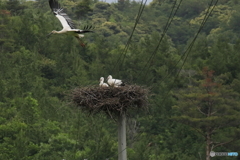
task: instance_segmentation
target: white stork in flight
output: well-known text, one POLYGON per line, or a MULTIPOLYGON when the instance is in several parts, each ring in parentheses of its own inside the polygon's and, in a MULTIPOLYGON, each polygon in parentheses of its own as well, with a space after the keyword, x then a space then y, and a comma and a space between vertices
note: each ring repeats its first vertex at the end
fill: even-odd
POLYGON ((99 86, 102 87, 108 87, 110 86, 106 83, 104 83, 104 77, 102 77, 100 78, 100 82, 99 86))
POLYGON ((63 10, 63 9, 57 1, 58 0, 49 0, 49 4, 52 11, 54 15, 58 18, 61 23, 63 27, 64 28, 60 31, 59 31, 54 30, 47 35, 50 36, 52 34, 59 34, 66 33, 73 36, 77 38, 80 43, 80 44, 83 48, 85 45, 81 40, 82 37, 84 37, 83 33, 92 32, 90 29, 92 28, 92 26, 88 27, 89 26, 84 27, 84 30, 78 29, 75 28, 74 24, 70 18, 68 16, 63 10))
POLYGON ((113 79, 111 75, 110 74, 107 78, 107 81, 109 85, 115 87, 124 86, 125 85, 122 81, 122 80, 117 79, 113 79))

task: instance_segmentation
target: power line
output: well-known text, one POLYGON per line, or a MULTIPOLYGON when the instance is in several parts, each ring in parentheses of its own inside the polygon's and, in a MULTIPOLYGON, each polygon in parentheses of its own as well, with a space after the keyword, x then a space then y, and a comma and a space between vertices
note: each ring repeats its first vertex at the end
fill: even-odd
MULTIPOLYGON (((212 0, 210 4, 209 5, 208 10, 207 10, 203 20, 195 36, 192 41, 188 47, 184 52, 177 62, 173 67, 174 68, 179 64, 182 59, 185 59, 183 65, 185 62, 187 57, 188 57, 189 53, 191 50, 199 34, 203 28, 207 20, 215 7, 218 2, 218 0, 216 2, 214 5, 214 8, 210 11, 211 6, 213 5, 213 1, 215 0, 212 0), (188 55, 184 58, 184 55, 185 57, 186 52, 187 54, 188 55), (210 12, 209 14, 209 10, 210 12)), ((161 80, 162 81, 170 75, 173 71, 173 69, 161 80)), ((182 65, 181 69, 183 67, 182 65)), ((178 72, 177 76, 179 74, 178 72)))
MULTIPOLYGON (((215 4, 213 6, 211 10, 211 5, 212 5, 214 0, 212 0, 202 22, 199 28, 199 29, 196 34, 193 40, 185 51, 183 55, 185 55, 186 54, 185 58, 184 56, 183 56, 180 58, 183 58, 184 57, 184 59, 183 63, 180 68, 180 69, 177 73, 174 79, 174 81, 172 85, 174 84, 182 68, 186 61, 187 57, 188 57, 191 50, 199 34, 203 28, 208 19, 213 11, 218 2, 218 0, 216 0, 215 4)), ((173 86, 171 86, 169 90, 163 100, 163 103, 166 99, 166 98, 170 91, 173 86)), ((111 157, 111 158, 116 156, 122 152, 118 153, 111 157)), ((126 146, 125 150, 127 148, 126 146)))
POLYGON ((161 38, 160 38, 156 47, 154 51, 153 52, 145 65, 142 70, 142 71, 147 67, 148 63, 149 65, 145 72, 141 72, 139 73, 144 73, 146 74, 149 70, 151 66, 150 63, 151 60, 153 59, 157 52, 164 37, 165 37, 166 33, 168 30, 168 29, 170 26, 173 20, 173 19, 175 16, 182 2, 182 0, 180 0, 180 3, 179 1, 178 5, 177 4, 177 1, 179 0, 174 0, 176 1, 173 4, 172 9, 168 18, 168 20, 164 28, 161 38), (174 9, 176 5, 177 7, 175 11, 174 13, 174 9))
MULTIPOLYGON (((214 9, 218 2, 218 0, 216 0, 211 10, 211 5, 213 4, 214 0, 212 0, 201 24, 197 32, 192 41, 179 60, 176 64, 175 67, 183 58, 183 63, 180 68, 175 77, 172 85, 171 85, 169 90, 163 100, 163 103, 166 99, 167 94, 168 95, 176 80, 179 74, 187 59, 194 44, 199 34, 202 30, 204 26, 214 9)), ((179 9, 180 5, 182 2, 182 0, 179 3, 177 8, 172 16, 173 11, 175 7, 177 0, 176 0, 174 4, 168 20, 164 29, 164 31, 161 38, 160 38, 159 42, 154 51, 148 61, 143 68, 143 69, 148 65, 151 60, 155 55, 160 45, 160 44, 164 37, 172 21, 174 16, 175 16, 178 9, 179 9)), ((122 55, 124 55, 123 60, 122 58, 121 64, 121 66, 125 58, 127 49, 128 49, 132 36, 138 22, 143 10, 137 15, 140 17, 137 17, 136 22, 133 29, 132 33, 124 49, 123 54, 121 54, 118 60, 119 60, 118 63, 121 59, 122 55)), ((120 154, 122 151, 110 157, 111 158, 116 156, 120 154)), ((148 68, 147 71, 150 67, 150 64, 148 68)), ((168 74, 165 78, 170 75, 168 74)), ((117 66, 116 64, 115 68, 117 66)), ((124 148, 127 149, 127 148, 128 147, 124 148)), ((140 7, 141 9, 141 6, 140 7)), ((144 7, 143 8, 144 10, 144 7)), ((139 10, 140 12, 140 9, 139 10)), ((120 68, 120 65, 119 66, 120 68)))
MULTIPOLYGON (((176 15, 178 8, 179 10, 180 5, 182 2, 182 0, 180 2, 177 7, 177 9, 173 13, 175 7, 177 3, 177 0, 175 0, 175 1, 173 5, 172 10, 170 14, 167 22, 164 28, 164 31, 158 43, 158 44, 155 49, 148 61, 145 65, 144 68, 146 67, 148 63, 149 63, 156 53, 160 45, 160 44, 164 37, 168 29, 171 24, 171 22, 172 22, 175 15, 176 15)), ((123 54, 122 53, 119 58, 118 60, 119 62, 122 56, 123 55, 125 55, 124 56, 118 69, 119 69, 121 65, 122 65, 124 60, 126 56, 126 53, 128 48, 134 31, 138 22, 143 11, 144 7, 146 3, 146 0, 143 7, 142 6, 142 10, 141 8, 143 1, 143 0, 142 1, 142 2, 140 7, 138 16, 131 35, 127 43, 127 44, 124 49, 123 54)), ((116 154, 110 157, 110 158, 114 157, 118 155, 126 149, 128 148, 126 147, 123 151, 119 152, 116 154)), ((149 65, 149 67, 148 70, 150 67, 149 65)))
POLYGON ((129 47, 133 34, 139 21, 144 9, 146 5, 147 0, 145 0, 145 2, 143 3, 144 0, 142 0, 140 5, 137 17, 132 31, 123 51, 120 55, 116 63, 113 68, 112 73, 115 69, 119 71, 119 69, 122 65, 126 56, 127 51, 129 47), (118 67, 117 69, 115 68, 118 67), (122 57, 123 55, 123 59, 122 57))
POLYGON ((199 28, 199 29, 196 34, 192 41, 188 47, 185 51, 183 55, 179 61, 178 60, 178 64, 183 57, 183 63, 177 73, 172 84, 171 86, 170 84, 170 88, 163 100, 163 102, 164 102, 171 89, 175 83, 177 78, 178 77, 180 72, 181 72, 181 70, 183 67, 186 61, 193 46, 199 34, 203 28, 208 19, 213 11, 218 2, 218 0, 216 0, 216 3, 215 1, 214 6, 213 3, 214 0, 212 0, 202 22, 199 28), (211 7, 213 4, 212 10, 211 8, 211 7), (186 53, 186 57, 185 55, 186 53))
MULTIPOLYGON (((199 34, 203 28, 208 19, 213 11, 218 2, 218 0, 216 0, 216 1, 213 6, 211 10, 211 5, 212 5, 214 0, 212 0, 202 22, 197 33, 196 34, 193 40, 188 47, 184 53, 184 54, 187 53, 186 58, 185 56, 184 61, 181 67, 182 68, 186 61, 187 57, 188 57, 191 50, 199 34)), ((166 95, 165 97, 164 95, 163 103, 166 99, 166 98, 170 91, 173 86, 171 86, 169 90, 166 95)), ((175 83, 176 79, 178 76, 181 70, 182 69, 180 69, 177 74, 175 78, 174 77, 174 81, 175 83)), ((155 100, 154 103, 156 103, 155 100)))

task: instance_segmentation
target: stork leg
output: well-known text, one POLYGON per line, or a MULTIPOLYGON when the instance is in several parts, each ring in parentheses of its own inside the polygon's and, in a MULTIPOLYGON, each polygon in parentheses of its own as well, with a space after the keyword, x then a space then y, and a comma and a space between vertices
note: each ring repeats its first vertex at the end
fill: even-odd
POLYGON ((82 47, 85 47, 85 45, 79 37, 80 36, 75 36, 79 42, 82 47))

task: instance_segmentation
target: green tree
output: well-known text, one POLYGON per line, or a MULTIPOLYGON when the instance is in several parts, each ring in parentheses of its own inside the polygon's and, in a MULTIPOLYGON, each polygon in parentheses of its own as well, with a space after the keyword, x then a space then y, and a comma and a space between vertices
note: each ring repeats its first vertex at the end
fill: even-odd
POLYGON ((187 125, 195 130, 200 135, 204 137, 206 157, 206 160, 210 160, 210 151, 226 144, 231 143, 239 139, 239 135, 240 131, 237 127, 239 126, 240 114, 239 101, 240 95, 236 92, 228 85, 223 85, 223 82, 220 77, 216 77, 213 75, 213 71, 208 69, 209 68, 204 68, 201 74, 203 76, 203 80, 195 81, 195 83, 180 91, 176 95, 178 99, 178 103, 174 108, 179 111, 179 115, 173 117, 173 119, 187 125))
POLYGON ((91 1, 89 0, 84 0, 80 2, 76 5, 76 9, 75 13, 77 17, 77 18, 81 18, 85 17, 88 13, 93 11, 94 10, 90 7, 91 1))
POLYGON ((0 33, 1 31, 0 38, 0 53, 12 52, 14 48, 14 41, 13 37, 11 33, 13 31, 11 25, 10 27, 10 23, 12 19, 10 15, 11 15, 11 12, 8 10, 2 9, 2 11, 0 7, 0 33))

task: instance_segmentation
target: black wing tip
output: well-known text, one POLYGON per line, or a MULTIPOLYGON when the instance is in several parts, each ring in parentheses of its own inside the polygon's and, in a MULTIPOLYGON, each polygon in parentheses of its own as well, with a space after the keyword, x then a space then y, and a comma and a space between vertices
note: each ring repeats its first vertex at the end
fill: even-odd
POLYGON ((92 32, 94 31, 86 30, 82 30, 80 31, 76 31, 74 32, 80 34, 85 33, 92 32))
POLYGON ((90 26, 86 25, 88 26, 84 26, 83 30, 90 30, 95 28, 95 27, 91 25, 90 26))
POLYGON ((60 9, 61 7, 57 0, 49 0, 49 4, 51 9, 53 10, 54 9, 60 9))

